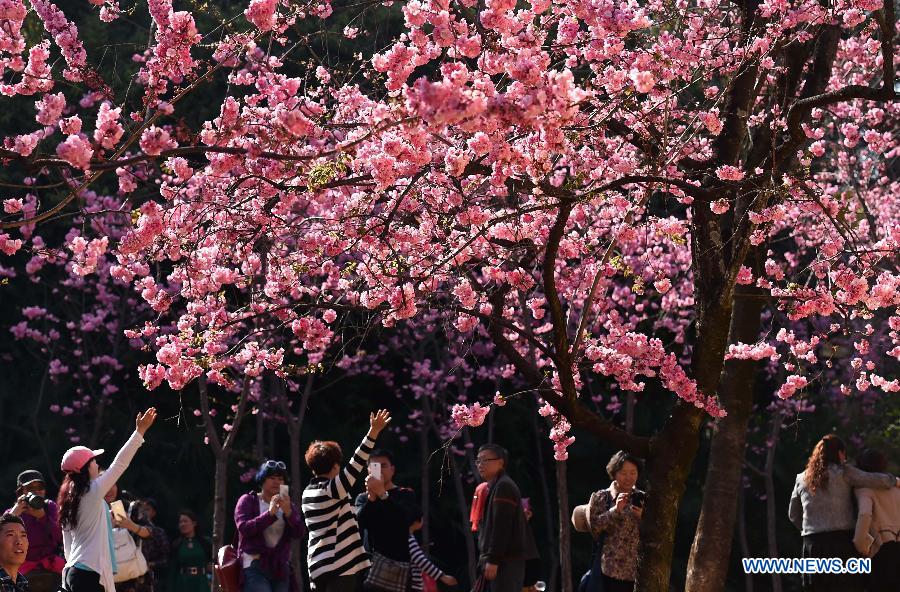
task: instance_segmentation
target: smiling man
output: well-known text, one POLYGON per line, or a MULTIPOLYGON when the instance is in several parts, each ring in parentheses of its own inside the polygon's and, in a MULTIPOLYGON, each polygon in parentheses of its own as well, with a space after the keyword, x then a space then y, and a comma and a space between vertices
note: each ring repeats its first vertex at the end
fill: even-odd
POLYGON ((21 518, 10 513, 5 513, 0 518, 0 592, 28 592, 28 583, 26 578, 18 571, 26 559, 28 549, 28 539, 24 524, 21 518))

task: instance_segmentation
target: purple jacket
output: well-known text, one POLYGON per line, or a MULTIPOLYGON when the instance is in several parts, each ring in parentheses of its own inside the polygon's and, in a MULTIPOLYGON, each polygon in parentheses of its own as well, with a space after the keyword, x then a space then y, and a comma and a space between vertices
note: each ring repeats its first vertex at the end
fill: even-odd
POLYGON ((260 514, 259 497, 257 491, 242 495, 236 504, 234 518, 238 533, 238 555, 240 559, 244 554, 259 555, 260 567, 273 581, 287 580, 289 576, 289 565, 291 545, 291 539, 304 537, 306 533, 300 511, 295 504, 291 503, 291 515, 285 517, 285 530, 280 540, 274 548, 269 548, 265 543, 264 530, 275 523, 277 518, 267 512, 260 514))

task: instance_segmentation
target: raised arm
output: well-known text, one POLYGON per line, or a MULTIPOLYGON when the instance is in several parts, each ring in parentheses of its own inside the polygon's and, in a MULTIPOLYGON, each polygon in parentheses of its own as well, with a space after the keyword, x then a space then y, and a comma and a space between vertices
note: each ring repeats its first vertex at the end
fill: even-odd
POLYGON ((138 413, 136 420, 136 427, 135 431, 119 451, 113 461, 105 471, 95 479, 97 489, 105 494, 119 479, 127 468, 137 451, 144 441, 144 435, 156 420, 157 414, 155 408, 151 407, 143 413, 138 413))
POLYGON ((852 465, 846 464, 843 467, 843 472, 844 478, 848 484, 855 488, 889 489, 890 487, 900 486, 900 480, 892 475, 883 473, 872 473, 864 471, 852 465))
POLYGON ((241 497, 236 505, 234 515, 235 525, 242 537, 248 537, 257 535, 276 522, 277 517, 273 512, 267 511, 260 514, 258 499, 255 495, 246 494, 241 497))
POLYGON ((370 415, 370 428, 348 463, 343 467, 336 477, 329 482, 327 490, 332 498, 339 499, 347 496, 361 474, 377 439, 382 430, 390 423, 391 419, 388 410, 380 410, 370 415))

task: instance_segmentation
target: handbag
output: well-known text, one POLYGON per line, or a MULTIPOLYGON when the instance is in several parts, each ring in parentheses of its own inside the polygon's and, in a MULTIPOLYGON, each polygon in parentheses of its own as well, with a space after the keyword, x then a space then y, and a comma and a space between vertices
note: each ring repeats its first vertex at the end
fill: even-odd
POLYGON ((240 592, 241 586, 240 587, 241 565, 237 552, 234 546, 230 544, 222 547, 218 550, 215 563, 213 569, 219 592, 240 592))
POLYGON ((372 564, 366 576, 364 584, 365 588, 382 592, 406 592, 410 579, 410 564, 393 560, 378 553, 371 552, 372 564))
POLYGON ((140 577, 148 572, 148 564, 142 552, 140 544, 136 544, 130 532, 123 528, 118 527, 113 529, 113 536, 114 550, 117 570, 114 576, 114 582, 119 583, 135 579, 140 577))

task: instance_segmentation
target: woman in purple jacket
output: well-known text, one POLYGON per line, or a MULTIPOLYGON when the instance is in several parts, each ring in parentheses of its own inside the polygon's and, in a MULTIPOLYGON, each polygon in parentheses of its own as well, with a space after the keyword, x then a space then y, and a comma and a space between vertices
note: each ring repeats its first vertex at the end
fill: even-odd
POLYGON ((238 500, 235 510, 235 521, 239 536, 238 551, 242 564, 242 592, 288 592, 290 588, 290 558, 291 540, 303 537, 305 532, 300 512, 287 496, 282 496, 280 491, 286 480, 287 475, 285 463, 268 459, 261 466, 256 476, 261 491, 247 493, 238 500))

